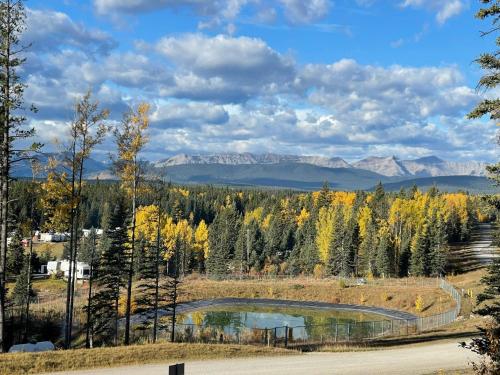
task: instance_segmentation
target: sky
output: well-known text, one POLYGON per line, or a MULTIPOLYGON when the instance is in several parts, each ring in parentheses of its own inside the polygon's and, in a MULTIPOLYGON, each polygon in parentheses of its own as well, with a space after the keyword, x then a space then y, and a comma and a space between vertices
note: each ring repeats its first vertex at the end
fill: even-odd
MULTIPOLYGON (((111 111, 110 123, 118 124, 124 112, 144 101, 151 104, 150 140, 144 152, 145 159, 158 160, 180 153, 197 154, 225 152, 279 153, 339 157, 351 161, 370 156, 395 156, 405 159, 435 155, 447 160, 474 160, 492 162, 500 156, 495 141, 496 125, 486 120, 467 120, 465 116, 482 98, 499 94, 476 91, 476 84, 482 73, 473 61, 479 54, 494 48, 493 36, 481 38, 479 32, 489 27, 474 18, 479 0, 58 0, 28 0, 27 5, 27 29, 22 38, 23 43, 31 45, 21 74, 27 85, 25 100, 38 108, 38 113, 29 115, 29 121, 37 130, 37 137, 50 151, 56 139, 63 140, 72 117, 74 104, 89 89, 101 106, 111 111)), ((95 158, 104 158, 114 148, 110 137, 96 149, 95 158)))

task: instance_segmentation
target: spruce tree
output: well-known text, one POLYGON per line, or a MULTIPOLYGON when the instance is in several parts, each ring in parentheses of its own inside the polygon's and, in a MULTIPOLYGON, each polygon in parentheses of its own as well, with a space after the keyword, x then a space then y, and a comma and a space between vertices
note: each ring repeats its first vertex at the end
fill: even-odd
POLYGON ((447 263, 447 251, 448 247, 447 242, 447 237, 445 227, 445 223, 441 217, 435 210, 430 218, 429 233, 429 272, 431 276, 441 276, 445 274, 445 270, 447 263))
POLYGON ((223 275, 231 272, 229 266, 234 257, 235 247, 240 225, 240 218, 238 213, 235 208, 234 204, 230 204, 220 210, 210 228, 209 235, 209 244, 210 252, 206 264, 208 273, 214 275, 223 275))
POLYGON ((316 221, 315 216, 311 215, 296 232, 295 243, 293 251, 291 255, 291 266, 294 270, 296 267, 296 273, 302 272, 306 274, 312 274, 314 270, 315 265, 319 263, 318 251, 315 243, 316 231, 315 221, 316 221))
POLYGON ((92 334, 98 338, 102 343, 112 342, 116 345, 118 341, 118 303, 120 295, 120 288, 125 285, 127 267, 126 254, 129 239, 128 237, 125 218, 127 217, 123 204, 120 200, 115 206, 109 217, 109 222, 106 226, 107 228, 100 243, 101 249, 101 258, 99 264, 99 269, 95 280, 98 290, 93 299, 91 308, 92 314, 92 334))
POLYGON ((21 306, 24 308, 27 302, 27 300, 35 295, 29 283, 29 274, 28 276, 29 268, 28 259, 24 259, 22 267, 19 273, 16 278, 15 286, 13 292, 12 298, 15 305, 21 306))
POLYGON ((7 276, 16 276, 20 274, 25 261, 24 248, 22 242, 22 238, 21 234, 18 229, 12 238, 7 251, 7 276))
POLYGON ((258 223, 255 219, 251 219, 249 223, 241 226, 235 248, 235 268, 247 273, 251 269, 257 271, 261 271, 264 261, 264 238, 258 223))
POLYGON ((415 235, 412 245, 412 254, 410 262, 410 273, 414 276, 429 276, 429 250, 430 246, 429 235, 429 229, 427 221, 420 228, 415 235))
POLYGON ((346 237, 343 212, 341 205, 335 205, 333 213, 333 227, 332 232, 333 234, 329 245, 329 249, 327 267, 327 273, 331 275, 337 275, 341 273, 343 269, 343 258, 345 250, 344 247, 346 241, 346 237))
POLYGON ((376 259, 375 261, 377 273, 380 276, 384 277, 388 277, 392 276, 393 270, 392 263, 393 265, 393 244, 390 237, 389 231, 384 227, 382 227, 378 234, 379 239, 378 244, 376 250, 376 259))
MULTIPOLYGON (((462 343, 463 346, 483 356, 484 360, 473 365, 475 372, 479 374, 500 374, 500 304, 499 300, 500 290, 500 259, 496 258, 488 269, 488 275, 483 278, 482 282, 486 287, 483 293, 478 296, 478 303, 483 303, 482 307, 475 312, 484 317, 492 317, 492 322, 488 326, 480 328, 482 335, 468 344, 462 343)), ((500 82, 500 37, 495 38, 496 48, 492 53, 483 53, 476 61, 485 72, 478 85, 481 89, 494 90, 500 82)), ((477 12, 476 17, 481 20, 491 20, 492 29, 482 34, 482 36, 497 33, 499 29, 500 15, 500 5, 498 0, 479 0, 483 7, 477 12)), ((467 116, 472 119, 481 118, 485 116, 497 123, 500 118, 500 98, 493 96, 485 99, 477 105, 475 109, 467 116)), ((500 162, 487 168, 492 179, 498 184, 500 183, 500 162)), ((500 203, 498 198, 494 198, 491 202, 496 209, 497 217, 500 216, 500 203)))

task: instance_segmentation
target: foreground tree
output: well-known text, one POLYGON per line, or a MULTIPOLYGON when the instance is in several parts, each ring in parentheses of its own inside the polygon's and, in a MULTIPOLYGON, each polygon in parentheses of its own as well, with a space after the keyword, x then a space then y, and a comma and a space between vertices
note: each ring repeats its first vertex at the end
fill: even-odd
MULTIPOLYGON (((495 259, 494 263, 489 267, 487 276, 482 279, 482 283, 486 286, 485 291, 478 296, 478 303, 482 306, 476 311, 479 315, 490 317, 491 322, 485 327, 480 328, 482 335, 468 344, 462 343, 463 346, 483 356, 483 361, 473 364, 474 371, 479 374, 500 374, 500 260, 495 259)), ((497 34, 496 43, 497 48, 494 52, 482 54, 476 61, 486 73, 479 81, 478 88, 486 90, 494 90, 500 82, 500 41, 498 36, 500 16, 500 0, 479 0, 485 6, 479 10, 476 17, 482 20, 491 20, 493 27, 488 32, 483 32, 482 36, 497 34)), ((488 116, 492 120, 497 122, 500 117, 500 98, 492 98, 483 100, 468 116, 472 119, 488 116)), ((500 162, 487 168, 493 179, 500 184, 500 162)), ((499 206, 497 199, 493 203, 499 213, 499 206)))
POLYGON ((131 233, 129 257, 129 265, 127 281, 127 292, 125 322, 125 345, 130 344, 130 321, 132 297, 132 285, 134 273, 134 260, 136 240, 136 222, 137 200, 140 183, 144 173, 140 162, 139 155, 147 142, 147 137, 146 132, 149 126, 149 112, 150 106, 146 103, 141 103, 136 110, 131 109, 124 116, 121 126, 115 129, 114 133, 116 142, 118 149, 118 158, 115 163, 117 171, 121 179, 122 187, 125 191, 130 199, 132 204, 131 215, 131 233))
POLYGON ((11 164, 29 158, 29 152, 38 150, 41 145, 36 143, 29 148, 22 150, 16 149, 16 142, 34 135, 34 129, 25 126, 25 117, 19 114, 23 109, 23 96, 25 87, 18 73, 25 61, 21 55, 28 47, 20 45, 20 36, 25 30, 26 15, 23 0, 6 0, 0 2, 0 349, 6 351, 4 338, 5 328, 5 305, 6 291, 5 287, 6 273, 7 238, 9 230, 8 225, 10 217, 9 213, 10 193, 10 180, 11 164))
POLYGON ((85 164, 95 146, 103 141, 108 129, 104 122, 109 117, 109 111, 99 109, 99 103, 91 99, 91 93, 87 92, 76 104, 74 110, 75 117, 71 124, 68 144, 64 150, 64 158, 61 164, 62 172, 57 169, 59 163, 53 161, 54 168, 50 175, 55 183, 51 186, 56 190, 62 190, 69 201, 65 204, 67 217, 62 222, 68 222, 70 233, 69 252, 68 257, 70 265, 69 267, 66 300, 65 329, 65 348, 71 348, 73 316, 76 265, 78 254, 78 247, 80 228, 82 191, 84 183, 85 164))
POLYGON ((128 239, 127 229, 125 224, 126 212, 123 202, 120 199, 115 205, 110 214, 108 222, 104 224, 104 233, 100 243, 101 258, 99 264, 98 272, 95 278, 96 290, 98 290, 92 298, 89 335, 91 341, 97 339, 104 344, 111 342, 117 345, 118 341, 118 329, 120 288, 125 285, 126 269, 126 250, 128 239))

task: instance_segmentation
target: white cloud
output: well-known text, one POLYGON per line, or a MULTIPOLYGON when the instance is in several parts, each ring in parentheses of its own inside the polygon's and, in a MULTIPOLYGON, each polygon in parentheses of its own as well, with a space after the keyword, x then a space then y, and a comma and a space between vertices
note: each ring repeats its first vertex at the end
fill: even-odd
POLYGON ((400 4, 404 8, 408 7, 423 8, 436 12, 436 20, 441 24, 445 23, 449 19, 460 14, 466 8, 466 4, 464 0, 405 0, 400 4))
POLYGON ((24 42, 32 44, 32 50, 42 50, 47 51, 66 46, 77 48, 88 53, 92 53, 107 54, 118 45, 109 34, 99 30, 88 29, 85 25, 76 23, 65 13, 47 10, 41 10, 27 9, 27 22, 28 27, 23 36, 24 42))
POLYGON ((259 39, 244 37, 235 38, 222 35, 210 37, 200 34, 188 34, 178 37, 166 37, 159 41, 156 46, 157 51, 174 63, 179 69, 175 76, 175 87, 165 87, 166 93, 177 94, 188 97, 205 99, 219 97, 219 101, 239 101, 248 99, 250 95, 273 92, 287 86, 294 79, 295 69, 293 60, 280 54, 272 49, 263 41, 259 39))
POLYGON ((270 1, 258 0, 93 0, 94 7, 99 15, 111 15, 122 14, 133 15, 144 12, 150 12, 165 9, 189 9, 201 16, 208 18, 199 25, 201 29, 215 27, 231 21, 236 20, 244 8, 250 5, 258 5, 258 9, 255 15, 255 19, 269 21, 274 20, 276 12, 276 8, 281 8, 288 20, 292 23, 308 23, 313 22, 324 17, 328 14, 330 7, 330 0, 274 0, 270 1))
POLYGON ((54 23, 43 30, 44 37, 53 47, 34 50, 28 54, 28 63, 23 73, 27 82, 26 101, 40 108, 33 120, 43 140, 61 134, 65 122, 71 119, 72 103, 91 87, 104 107, 111 108, 113 119, 119 119, 129 102, 145 99, 152 103, 152 135, 148 150, 150 156, 159 158, 173 152, 234 151, 272 152, 335 155, 355 159, 371 154, 407 157, 434 154, 450 158, 493 158, 494 126, 478 121, 464 121, 464 115, 479 99, 474 90, 466 85, 458 68, 453 66, 426 67, 366 65, 346 59, 327 64, 298 65, 293 59, 274 50, 263 40, 249 37, 209 36, 201 34, 182 34, 175 37, 165 37, 153 45, 137 44, 133 49, 108 49, 106 53, 87 53, 85 45, 95 50, 104 34, 100 31, 76 30, 70 26, 75 24, 67 15, 57 15, 54 23))
POLYGON ((330 0, 311 0, 307 1, 299 0, 278 0, 284 5, 285 13, 289 20, 295 23, 309 23, 315 21, 324 17, 328 14, 330 7, 330 0))

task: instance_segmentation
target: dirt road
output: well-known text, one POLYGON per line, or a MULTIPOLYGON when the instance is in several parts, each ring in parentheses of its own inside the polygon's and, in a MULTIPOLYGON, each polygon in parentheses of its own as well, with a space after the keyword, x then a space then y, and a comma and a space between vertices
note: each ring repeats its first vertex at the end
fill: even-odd
MULTIPOLYGON (((471 352, 458 347, 456 342, 447 342, 393 349, 362 352, 332 353, 313 353, 296 356, 199 361, 186 363, 186 375, 254 375, 258 374, 295 375, 312 374, 316 375, 329 374, 355 375, 378 374, 390 375, 399 374, 430 374, 442 370, 464 369, 468 366, 468 362, 476 358, 471 352)), ((106 369, 92 370, 64 373, 74 375, 155 375, 168 373, 168 364, 156 364, 106 369)))

